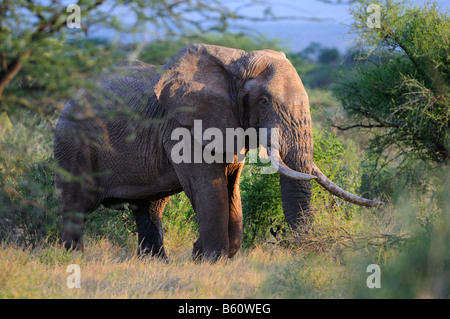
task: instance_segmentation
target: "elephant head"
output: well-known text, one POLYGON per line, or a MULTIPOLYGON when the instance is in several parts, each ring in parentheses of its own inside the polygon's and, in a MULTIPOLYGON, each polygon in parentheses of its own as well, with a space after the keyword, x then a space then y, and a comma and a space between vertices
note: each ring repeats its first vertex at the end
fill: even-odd
POLYGON ((313 146, 312 127, 308 96, 300 78, 293 66, 283 53, 269 50, 247 52, 240 50, 210 45, 196 44, 183 49, 164 67, 165 72, 155 84, 154 89, 159 102, 165 107, 170 117, 175 119, 183 126, 192 129, 195 120, 202 120, 203 130, 213 127, 218 128, 225 134, 227 128, 239 127, 246 129, 250 127, 271 129, 278 128, 280 142, 275 145, 268 144, 267 150, 272 161, 279 163, 280 181, 283 207, 287 222, 291 227, 295 227, 309 214, 311 193, 310 179, 314 179, 329 192, 347 201, 364 206, 377 206, 383 203, 358 197, 343 190, 328 179, 313 162, 313 146))

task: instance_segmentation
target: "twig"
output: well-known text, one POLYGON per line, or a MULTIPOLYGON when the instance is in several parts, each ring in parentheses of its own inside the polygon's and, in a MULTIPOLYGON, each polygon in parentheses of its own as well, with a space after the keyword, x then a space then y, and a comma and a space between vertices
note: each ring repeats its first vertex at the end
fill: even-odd
POLYGON ((331 124, 331 126, 343 131, 358 127, 367 128, 381 128, 392 127, 392 125, 384 124, 369 125, 361 124, 357 124, 345 127, 343 127, 333 124, 331 124))

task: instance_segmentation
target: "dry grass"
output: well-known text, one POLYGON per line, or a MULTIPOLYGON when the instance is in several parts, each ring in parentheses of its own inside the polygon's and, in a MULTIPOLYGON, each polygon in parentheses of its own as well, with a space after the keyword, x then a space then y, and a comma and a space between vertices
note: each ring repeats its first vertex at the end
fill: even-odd
MULTIPOLYGON (((316 214, 308 231, 299 235, 282 237, 276 242, 262 244, 250 249, 242 249, 232 260, 220 260, 214 264, 207 262, 194 262, 191 257, 192 244, 198 234, 169 227, 165 234, 165 247, 170 258, 167 262, 153 258, 140 259, 136 258, 136 238, 130 237, 126 245, 118 245, 105 238, 96 239, 87 237, 85 252, 68 252, 56 244, 43 243, 35 248, 23 247, 10 243, 0 243, 0 298, 160 298, 164 299, 221 298, 350 298, 357 297, 372 298, 389 296, 412 297, 421 296, 430 289, 428 283, 438 281, 445 287, 447 281, 439 279, 446 274, 440 267, 445 245, 438 249, 439 255, 434 257, 430 253, 438 254, 426 247, 421 250, 406 250, 406 254, 399 249, 406 238, 398 225, 392 220, 393 208, 389 205, 375 215, 367 211, 349 218, 337 210, 324 205, 316 214), (417 288, 403 287, 404 277, 409 278, 410 266, 416 255, 423 256, 424 263, 418 270, 426 273, 435 271, 437 275, 422 281, 417 274, 417 288), (369 289, 366 284, 368 265, 374 263, 382 266, 382 290, 369 289), (68 289, 66 281, 71 274, 66 271, 69 264, 78 264, 81 270, 81 288, 68 289), (435 260, 436 267, 429 267, 427 260, 435 260)), ((430 293, 429 296, 446 296, 443 289, 437 293, 430 293)), ((447 230, 440 238, 446 238, 447 230)))
POLYGON ((260 294, 259 289, 269 270, 275 265, 290 258, 290 254, 285 251, 261 247, 238 254, 233 260, 219 260, 215 265, 208 262, 194 263, 190 257, 190 246, 171 254, 168 262, 152 258, 137 259, 134 251, 127 251, 103 239, 95 242, 88 242, 83 253, 69 253, 55 245, 30 249, 9 244, 0 246, 0 298, 236 298, 269 297, 260 294), (68 264, 78 264, 81 269, 81 289, 69 289, 65 283, 69 275, 66 271, 68 264))
POLYGON ((327 209, 324 206, 317 210, 311 225, 307 231, 295 233, 288 237, 288 244, 291 249, 304 252, 325 252, 337 255, 346 250, 356 250, 364 248, 376 249, 395 245, 406 240, 409 235, 399 228, 397 224, 392 220, 391 205, 376 214, 372 214, 366 211, 355 218, 346 218, 341 208, 327 209))
POLYGON ((0 298, 272 298, 351 297, 355 279, 365 284, 365 279, 356 279, 353 275, 357 264, 344 265, 340 248, 338 259, 335 248, 352 241, 350 232, 356 232, 357 227, 330 212, 325 217, 322 211, 321 218, 314 221, 313 230, 298 238, 295 247, 271 244, 267 243, 251 249, 241 250, 232 260, 220 260, 216 263, 191 261, 191 250, 195 233, 172 231, 166 232, 165 241, 170 260, 164 261, 153 258, 137 259, 134 239, 124 246, 119 246, 105 239, 87 239, 85 252, 68 252, 55 244, 46 244, 33 248, 19 247, 13 244, 0 244, 0 298), (69 264, 78 264, 81 269, 81 289, 69 289, 65 283, 70 273, 66 272, 69 264))

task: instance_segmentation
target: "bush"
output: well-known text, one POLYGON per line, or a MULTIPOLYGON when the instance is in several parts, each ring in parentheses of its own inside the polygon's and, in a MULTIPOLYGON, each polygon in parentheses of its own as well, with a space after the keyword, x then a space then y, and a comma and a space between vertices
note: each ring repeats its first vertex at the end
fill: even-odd
POLYGON ((243 247, 251 247, 257 243, 265 241, 270 235, 270 231, 277 230, 284 228, 284 218, 281 200, 281 195, 279 181, 279 173, 273 174, 261 174, 260 171, 262 165, 260 162, 257 164, 246 164, 243 171, 240 185, 243 214, 243 247))
POLYGON ((123 247, 129 244, 137 244, 133 242, 137 237, 137 231, 133 212, 129 209, 128 204, 125 204, 121 209, 113 210, 102 206, 87 216, 86 227, 86 235, 89 237, 99 239, 106 239, 113 243, 123 247))
MULTIPOLYGON (((358 289, 356 297, 361 298, 450 298, 450 292, 450 241, 450 184, 450 170, 445 168, 426 174, 425 179, 431 182, 425 186, 419 184, 413 185, 406 180, 402 183, 410 186, 408 190, 403 189, 403 194, 396 203, 394 212, 395 222, 407 232, 407 239, 400 248, 391 256, 380 264, 382 271, 381 284, 383 289, 368 289, 363 286, 358 289)), ((371 260, 367 260, 367 264, 374 263, 380 263, 372 255, 371 260)))
POLYGON ((450 32, 450 20, 447 14, 439 10, 436 4, 411 7, 407 0, 399 4, 388 1, 382 4, 381 28, 369 28, 366 24, 367 14, 365 10, 370 2, 364 1, 352 11, 355 21, 354 30, 359 34, 361 45, 369 55, 362 53, 357 57, 363 61, 353 72, 345 71, 335 88, 335 94, 350 118, 349 124, 345 129, 357 127, 370 130, 372 136, 368 149, 378 157, 386 156, 386 160, 399 166, 407 165, 408 161, 416 159, 439 164, 448 163, 449 158, 450 96, 450 44, 448 36, 450 32))
POLYGON ((25 124, 13 120, 13 127, 9 133, 5 134, 0 145, 0 240, 8 239, 27 245, 34 245, 39 241, 46 238, 54 240, 58 237, 61 227, 61 219, 58 213, 58 207, 54 189, 54 174, 53 159, 51 155, 51 146, 53 122, 39 116, 31 116, 26 113, 25 124))

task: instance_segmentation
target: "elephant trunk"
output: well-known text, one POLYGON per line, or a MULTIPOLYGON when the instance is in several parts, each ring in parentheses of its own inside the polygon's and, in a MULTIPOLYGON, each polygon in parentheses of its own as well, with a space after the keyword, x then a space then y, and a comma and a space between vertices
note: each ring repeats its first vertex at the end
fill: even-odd
POLYGON ((275 159, 279 161, 278 169, 280 173, 280 181, 282 204, 285 217, 289 226, 294 229, 309 224, 308 219, 310 218, 311 200, 311 180, 317 177, 311 174, 312 170, 312 154, 313 146, 312 133, 307 126, 297 131, 284 133, 285 138, 280 141, 280 147, 281 157, 277 151, 271 148, 268 152, 273 164, 275 159))
POLYGON ((310 202, 311 198, 311 183, 308 181, 293 180, 285 176, 280 174, 281 197, 282 201, 282 205, 285 217, 288 224, 292 229, 297 229, 299 226, 308 224, 308 220, 310 217, 310 212, 311 206, 310 202))

